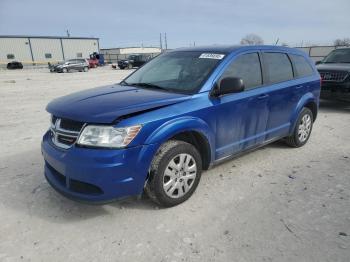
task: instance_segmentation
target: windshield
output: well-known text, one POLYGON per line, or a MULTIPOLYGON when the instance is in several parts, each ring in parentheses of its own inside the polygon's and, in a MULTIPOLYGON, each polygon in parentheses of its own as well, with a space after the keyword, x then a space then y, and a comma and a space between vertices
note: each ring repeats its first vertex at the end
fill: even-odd
POLYGON ((350 63, 350 49, 339 49, 331 52, 323 61, 323 63, 350 63))
POLYGON ((191 94, 197 92, 202 85, 219 63, 225 55, 221 54, 211 54, 194 51, 177 51, 161 54, 146 64, 123 81, 122 84, 138 86, 145 88, 151 88, 162 89, 168 91, 191 94))

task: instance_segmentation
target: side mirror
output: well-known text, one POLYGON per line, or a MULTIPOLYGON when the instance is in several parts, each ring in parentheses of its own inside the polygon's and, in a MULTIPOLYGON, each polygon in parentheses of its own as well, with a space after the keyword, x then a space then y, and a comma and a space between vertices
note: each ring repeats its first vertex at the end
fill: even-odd
POLYGON ((212 94, 215 96, 219 96, 232 93, 236 93, 244 91, 244 84, 242 79, 241 78, 233 77, 226 77, 228 78, 223 78, 220 82, 214 89, 212 94))
POLYGON ((315 65, 321 64, 323 62, 321 61, 317 61, 316 60, 315 65))

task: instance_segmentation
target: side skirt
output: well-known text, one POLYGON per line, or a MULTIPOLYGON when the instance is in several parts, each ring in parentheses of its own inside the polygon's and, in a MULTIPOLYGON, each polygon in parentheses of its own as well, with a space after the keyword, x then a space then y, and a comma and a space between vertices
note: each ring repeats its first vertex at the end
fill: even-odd
POLYGON ((278 137, 264 142, 264 143, 258 145, 244 150, 240 152, 232 154, 233 155, 226 156, 222 158, 216 160, 210 164, 208 170, 222 163, 227 162, 234 159, 251 152, 256 150, 257 149, 265 146, 269 144, 285 138, 285 136, 281 136, 283 137, 278 137))

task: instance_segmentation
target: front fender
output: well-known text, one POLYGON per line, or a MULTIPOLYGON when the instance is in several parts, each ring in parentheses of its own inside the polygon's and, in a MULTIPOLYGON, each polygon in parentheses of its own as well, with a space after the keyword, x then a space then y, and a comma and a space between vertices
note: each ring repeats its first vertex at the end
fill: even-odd
POLYGON ((215 139, 214 141, 214 136, 213 132, 206 122, 199 118, 186 116, 174 119, 173 119, 164 123, 151 133, 146 140, 144 144, 161 144, 165 142, 174 136, 180 133, 188 131, 195 131, 199 133, 204 136, 207 140, 209 144, 211 153, 211 161, 213 161, 213 156, 215 156, 214 148, 215 139))
POLYGON ((305 94, 304 94, 299 101, 293 113, 292 113, 290 122, 291 124, 289 132, 290 134, 294 131, 296 123, 296 122, 301 111, 304 107, 307 104, 311 102, 316 104, 318 107, 318 103, 317 99, 313 93, 309 92, 305 94))

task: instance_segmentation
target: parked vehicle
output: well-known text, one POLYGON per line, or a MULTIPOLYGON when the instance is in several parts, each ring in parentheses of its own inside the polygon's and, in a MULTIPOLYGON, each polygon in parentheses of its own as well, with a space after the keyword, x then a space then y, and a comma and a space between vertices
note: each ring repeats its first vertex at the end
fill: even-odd
POLYGON ((146 63, 146 62, 150 60, 151 57, 148 55, 141 54, 138 54, 134 55, 130 55, 128 58, 128 59, 119 60, 117 64, 120 69, 124 69, 126 68, 130 69, 134 67, 139 67, 146 63))
POLYGON ((23 64, 20 62, 16 61, 12 61, 13 62, 9 62, 7 65, 7 69, 11 69, 9 70, 16 69, 23 69, 23 64))
POLYGON ((87 61, 84 59, 71 59, 61 63, 60 63, 56 65, 51 65, 49 62, 49 66, 50 72, 54 72, 65 73, 75 71, 82 71, 86 72, 89 70, 89 66, 87 61))
POLYGON ((340 48, 333 51, 321 61, 317 62, 317 69, 321 76, 322 80, 321 97, 324 98, 333 98, 350 101, 350 48, 340 48))
POLYGON ((104 57, 104 55, 102 54, 100 54, 96 52, 95 52, 91 54, 90 53, 90 58, 88 59, 89 67, 92 68, 96 68, 97 66, 101 66, 105 64, 104 57))
POLYGON ((45 161, 45 176, 54 189, 71 198, 89 202, 102 202, 129 196, 140 195, 145 190, 152 200, 164 206, 174 206, 188 199, 194 192, 200 180, 202 171, 244 152, 283 138, 291 147, 301 147, 307 143, 318 111, 320 88, 320 77, 312 61, 302 51, 284 47, 271 46, 223 47, 215 46, 179 49, 170 51, 158 56, 130 75, 119 84, 86 90, 53 100, 47 107, 47 111, 52 115, 50 128, 43 137, 42 150, 45 161))

